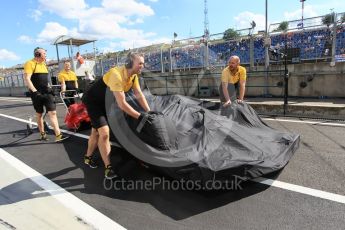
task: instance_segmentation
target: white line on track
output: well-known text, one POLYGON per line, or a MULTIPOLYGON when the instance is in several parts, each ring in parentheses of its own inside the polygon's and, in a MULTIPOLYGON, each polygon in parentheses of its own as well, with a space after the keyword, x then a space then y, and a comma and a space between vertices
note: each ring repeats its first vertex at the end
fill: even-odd
POLYGON ((98 211, 89 205, 56 184, 36 171, 1 148, 0 149, 0 158, 8 163, 13 167, 22 173, 28 178, 41 187, 46 192, 56 199, 66 207, 73 211, 75 213, 91 226, 95 227, 97 229, 126 229, 108 217, 98 211))
POLYGON ((31 99, 29 98, 18 98, 4 97, 0 97, 0 100, 4 101, 8 101, 10 102, 14 101, 25 102, 30 102, 31 104, 31 99))
MULTIPOLYGON (((60 128, 61 132, 71 135, 86 139, 88 140, 90 136, 82 134, 69 131, 67 130, 61 129, 60 128)), ((29 124, 30 124, 30 121, 20 118, 15 117, 0 113, 0 116, 14 120, 29 124)), ((120 145, 114 142, 111 142, 111 146, 112 145, 116 147, 121 147, 120 145)), ((31 124, 37 126, 37 123, 31 121, 31 124)), ((51 125, 50 128, 52 129, 51 125)))
MULTIPOLYGON (((15 98, 7 97, 0 97, 0 101, 15 102, 20 102, 25 103, 32 104, 32 100, 31 99, 26 97, 22 98, 18 98, 14 97, 15 98)), ((64 103, 60 102, 55 103, 58 105, 60 105, 61 103, 61 105, 64 103)))
MULTIPOLYGON (((340 195, 332 193, 306 187, 292 184, 275 180, 268 179, 260 177, 253 180, 254 181, 263 184, 295 192, 312 196, 345 204, 345 196, 340 195)), ((0 114, 0 116, 1 116, 26 123, 30 123, 26 120, 10 116, 4 114, 0 114)), ((72 135, 88 139, 89 136, 71 132, 66 130, 62 130, 63 132, 68 133, 72 135)), ((272 120, 291 122, 291 120, 279 119, 269 119, 272 120)), ((314 122, 309 123, 312 124, 318 124, 320 123, 314 122)), ((298 122, 305 123, 304 121, 296 121, 298 122)), ((333 123, 336 124, 338 123, 333 123)))
POLYGON ((299 123, 315 125, 330 126, 341 127, 345 127, 345 124, 343 123, 337 123, 325 121, 310 121, 300 120, 284 119, 266 118, 261 118, 264 120, 275 121, 290 122, 295 123, 299 123))
POLYGON ((341 203, 345 204, 345 196, 340 195, 315 189, 310 188, 292 184, 279 181, 260 177, 252 180, 254 181, 263 184, 280 188, 287 190, 312 196, 341 203))

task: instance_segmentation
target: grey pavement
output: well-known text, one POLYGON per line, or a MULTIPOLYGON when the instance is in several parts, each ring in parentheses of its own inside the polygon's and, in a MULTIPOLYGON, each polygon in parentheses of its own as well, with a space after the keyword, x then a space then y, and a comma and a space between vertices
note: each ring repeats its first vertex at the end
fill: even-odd
MULTIPOLYGON (((254 182, 246 182, 240 190, 205 192, 164 189, 160 186, 154 189, 105 189, 103 182, 103 169, 99 168, 94 170, 83 166, 82 157, 87 147, 87 139, 75 136, 63 143, 58 144, 51 142, 43 143, 38 140, 38 132, 25 136, 26 124, 0 115, 0 147, 79 199, 127 229, 330 229, 344 229, 345 207, 344 203, 309 195, 302 192, 293 192, 287 189, 254 182)), ((289 163, 280 173, 272 175, 268 178, 309 189, 325 192, 345 198, 345 145, 343 139, 345 131, 345 123, 338 121, 312 121, 308 119, 280 117, 263 118, 264 122, 276 129, 301 134, 300 147, 295 153, 289 163)), ((31 226, 43 229, 67 229, 58 225, 54 228, 48 224, 54 216, 44 210, 39 202, 50 198, 19 194, 17 200, 12 196, 12 202, 0 205, 0 221, 0 228, 11 229, 2 224, 6 222, 19 230, 23 223, 7 214, 16 212, 18 216, 26 216, 34 212, 24 205, 26 204, 38 209, 36 216, 40 221, 30 221, 31 226), (46 225, 39 225, 47 217, 46 225), (40 217, 39 210, 45 213, 44 217, 40 217)), ((161 176, 156 172, 148 170, 137 162, 128 157, 128 153, 122 149, 113 147, 112 152, 112 161, 121 171, 122 176, 128 181, 149 181, 161 176)), ((27 119, 28 115, 34 115, 30 102, 21 99, 17 101, 0 98, 0 113, 18 118, 27 119)), ((82 229, 89 226, 83 225, 79 228, 79 222, 73 220, 73 212, 60 204, 54 214, 58 220, 65 219, 67 224, 72 224, 66 228, 82 229)), ((8 171, 0 176, 1 186, 0 198, 19 185, 15 180, 8 180, 11 167, 2 165, 1 169, 8 171)), ((58 105, 58 115, 62 128, 65 111, 62 105, 58 105)), ((323 106, 324 111, 330 110, 331 106, 323 106)), ((16 181, 29 181, 29 179, 17 178, 16 181)), ((311 101, 295 103, 313 103, 311 101)), ((317 103, 335 103, 322 101, 317 103)), ((96 154, 98 162, 101 156, 96 154)), ((248 103, 254 102, 251 98, 248 103)), ((83 134, 88 135, 88 130, 83 134)), ((266 104, 270 101, 265 99, 266 104)))

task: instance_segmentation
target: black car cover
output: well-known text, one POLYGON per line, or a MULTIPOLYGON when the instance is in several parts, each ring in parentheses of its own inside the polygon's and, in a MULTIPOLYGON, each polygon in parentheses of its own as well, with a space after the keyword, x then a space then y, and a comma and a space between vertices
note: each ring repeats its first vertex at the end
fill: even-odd
MULTIPOLYGON (((251 106, 246 103, 238 103, 234 101, 230 106, 225 108, 216 104, 189 97, 178 95, 154 96, 146 89, 144 93, 151 109, 154 113, 148 114, 144 124, 139 122, 125 114, 118 107, 111 92, 107 92, 106 96, 107 114, 110 127, 119 144, 135 157, 151 166, 161 169, 174 178, 180 178, 185 176, 196 179, 215 178, 218 174, 226 178, 234 175, 239 176, 243 179, 250 179, 282 169, 288 162, 298 147, 300 139, 299 135, 273 129, 263 122, 251 106)), ((126 93, 126 100, 135 109, 143 112, 132 93, 126 93)))

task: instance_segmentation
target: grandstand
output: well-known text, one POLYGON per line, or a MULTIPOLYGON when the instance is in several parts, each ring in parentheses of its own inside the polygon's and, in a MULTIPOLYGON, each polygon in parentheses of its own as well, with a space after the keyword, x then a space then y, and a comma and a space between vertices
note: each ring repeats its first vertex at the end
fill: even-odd
MULTIPOLYGON (((228 58, 232 55, 240 56, 242 65, 253 67, 255 65, 264 65, 265 61, 265 37, 263 33, 251 34, 250 28, 246 29, 238 30, 240 36, 231 40, 225 40, 219 37, 222 33, 210 35, 208 41, 203 36, 174 41, 170 44, 159 44, 151 46, 138 48, 136 51, 143 52, 145 56, 146 71, 155 72, 169 72, 205 68, 224 67, 228 58)), ((281 61, 279 53, 287 53, 288 57, 289 63, 296 63, 328 61, 332 61, 335 55, 340 55, 345 53, 345 34, 344 36, 345 24, 339 19, 343 17, 344 12, 336 15, 338 19, 333 25, 329 26, 322 23, 323 16, 304 19, 302 28, 299 20, 290 21, 288 31, 277 31, 278 23, 271 24, 269 28, 270 46, 267 48, 273 53, 271 56, 271 64, 281 61)), ((122 65, 129 50, 115 53, 115 58, 104 58, 100 57, 103 68, 103 72, 107 71, 112 65, 122 65)))
MULTIPOLYGON (((269 26, 268 40, 265 33, 260 33, 253 34, 252 28, 243 29, 237 31, 240 36, 227 40, 223 40, 224 33, 220 33, 211 35, 206 38, 203 36, 190 38, 179 40, 175 40, 170 44, 157 44, 149 46, 137 48, 133 50, 126 50, 96 56, 94 74, 100 77, 112 67, 124 64, 128 52, 132 51, 143 52, 145 59, 145 68, 144 72, 149 72, 155 74, 159 74, 198 70, 220 71, 227 63, 228 58, 232 55, 238 55, 241 59, 241 64, 247 67, 249 71, 266 66, 266 49, 270 56, 268 66, 281 65, 283 62, 284 53, 287 57, 288 64, 319 63, 335 63, 335 61, 345 61, 345 26, 344 17, 345 13, 335 14, 335 20, 333 24, 324 24, 323 19, 328 15, 310 18, 305 18, 302 27, 300 20, 288 21, 288 28, 284 31, 276 31, 279 27, 280 23, 274 23, 269 26)), ((0 82, 0 87, 18 87, 23 86, 22 74, 21 70, 12 69, 11 71, 3 70, 1 74, 5 79, 0 82)), ((52 77, 56 72, 56 66, 52 62, 51 73, 52 77)))

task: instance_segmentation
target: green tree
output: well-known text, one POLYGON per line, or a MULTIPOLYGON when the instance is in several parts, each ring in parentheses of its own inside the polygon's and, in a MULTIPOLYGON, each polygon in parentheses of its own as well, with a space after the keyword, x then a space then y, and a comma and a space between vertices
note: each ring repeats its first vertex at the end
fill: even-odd
POLYGON ((241 35, 238 32, 231 28, 230 28, 226 30, 223 35, 223 39, 226 40, 235 39, 241 35))
POLYGON ((322 23, 328 27, 332 24, 334 23, 335 19, 335 14, 333 13, 332 13, 325 15, 322 19, 322 23))
POLYGON ((278 27, 274 30, 272 31, 275 32, 282 31, 286 32, 288 28, 289 24, 289 23, 288 21, 284 21, 280 23, 278 27))

